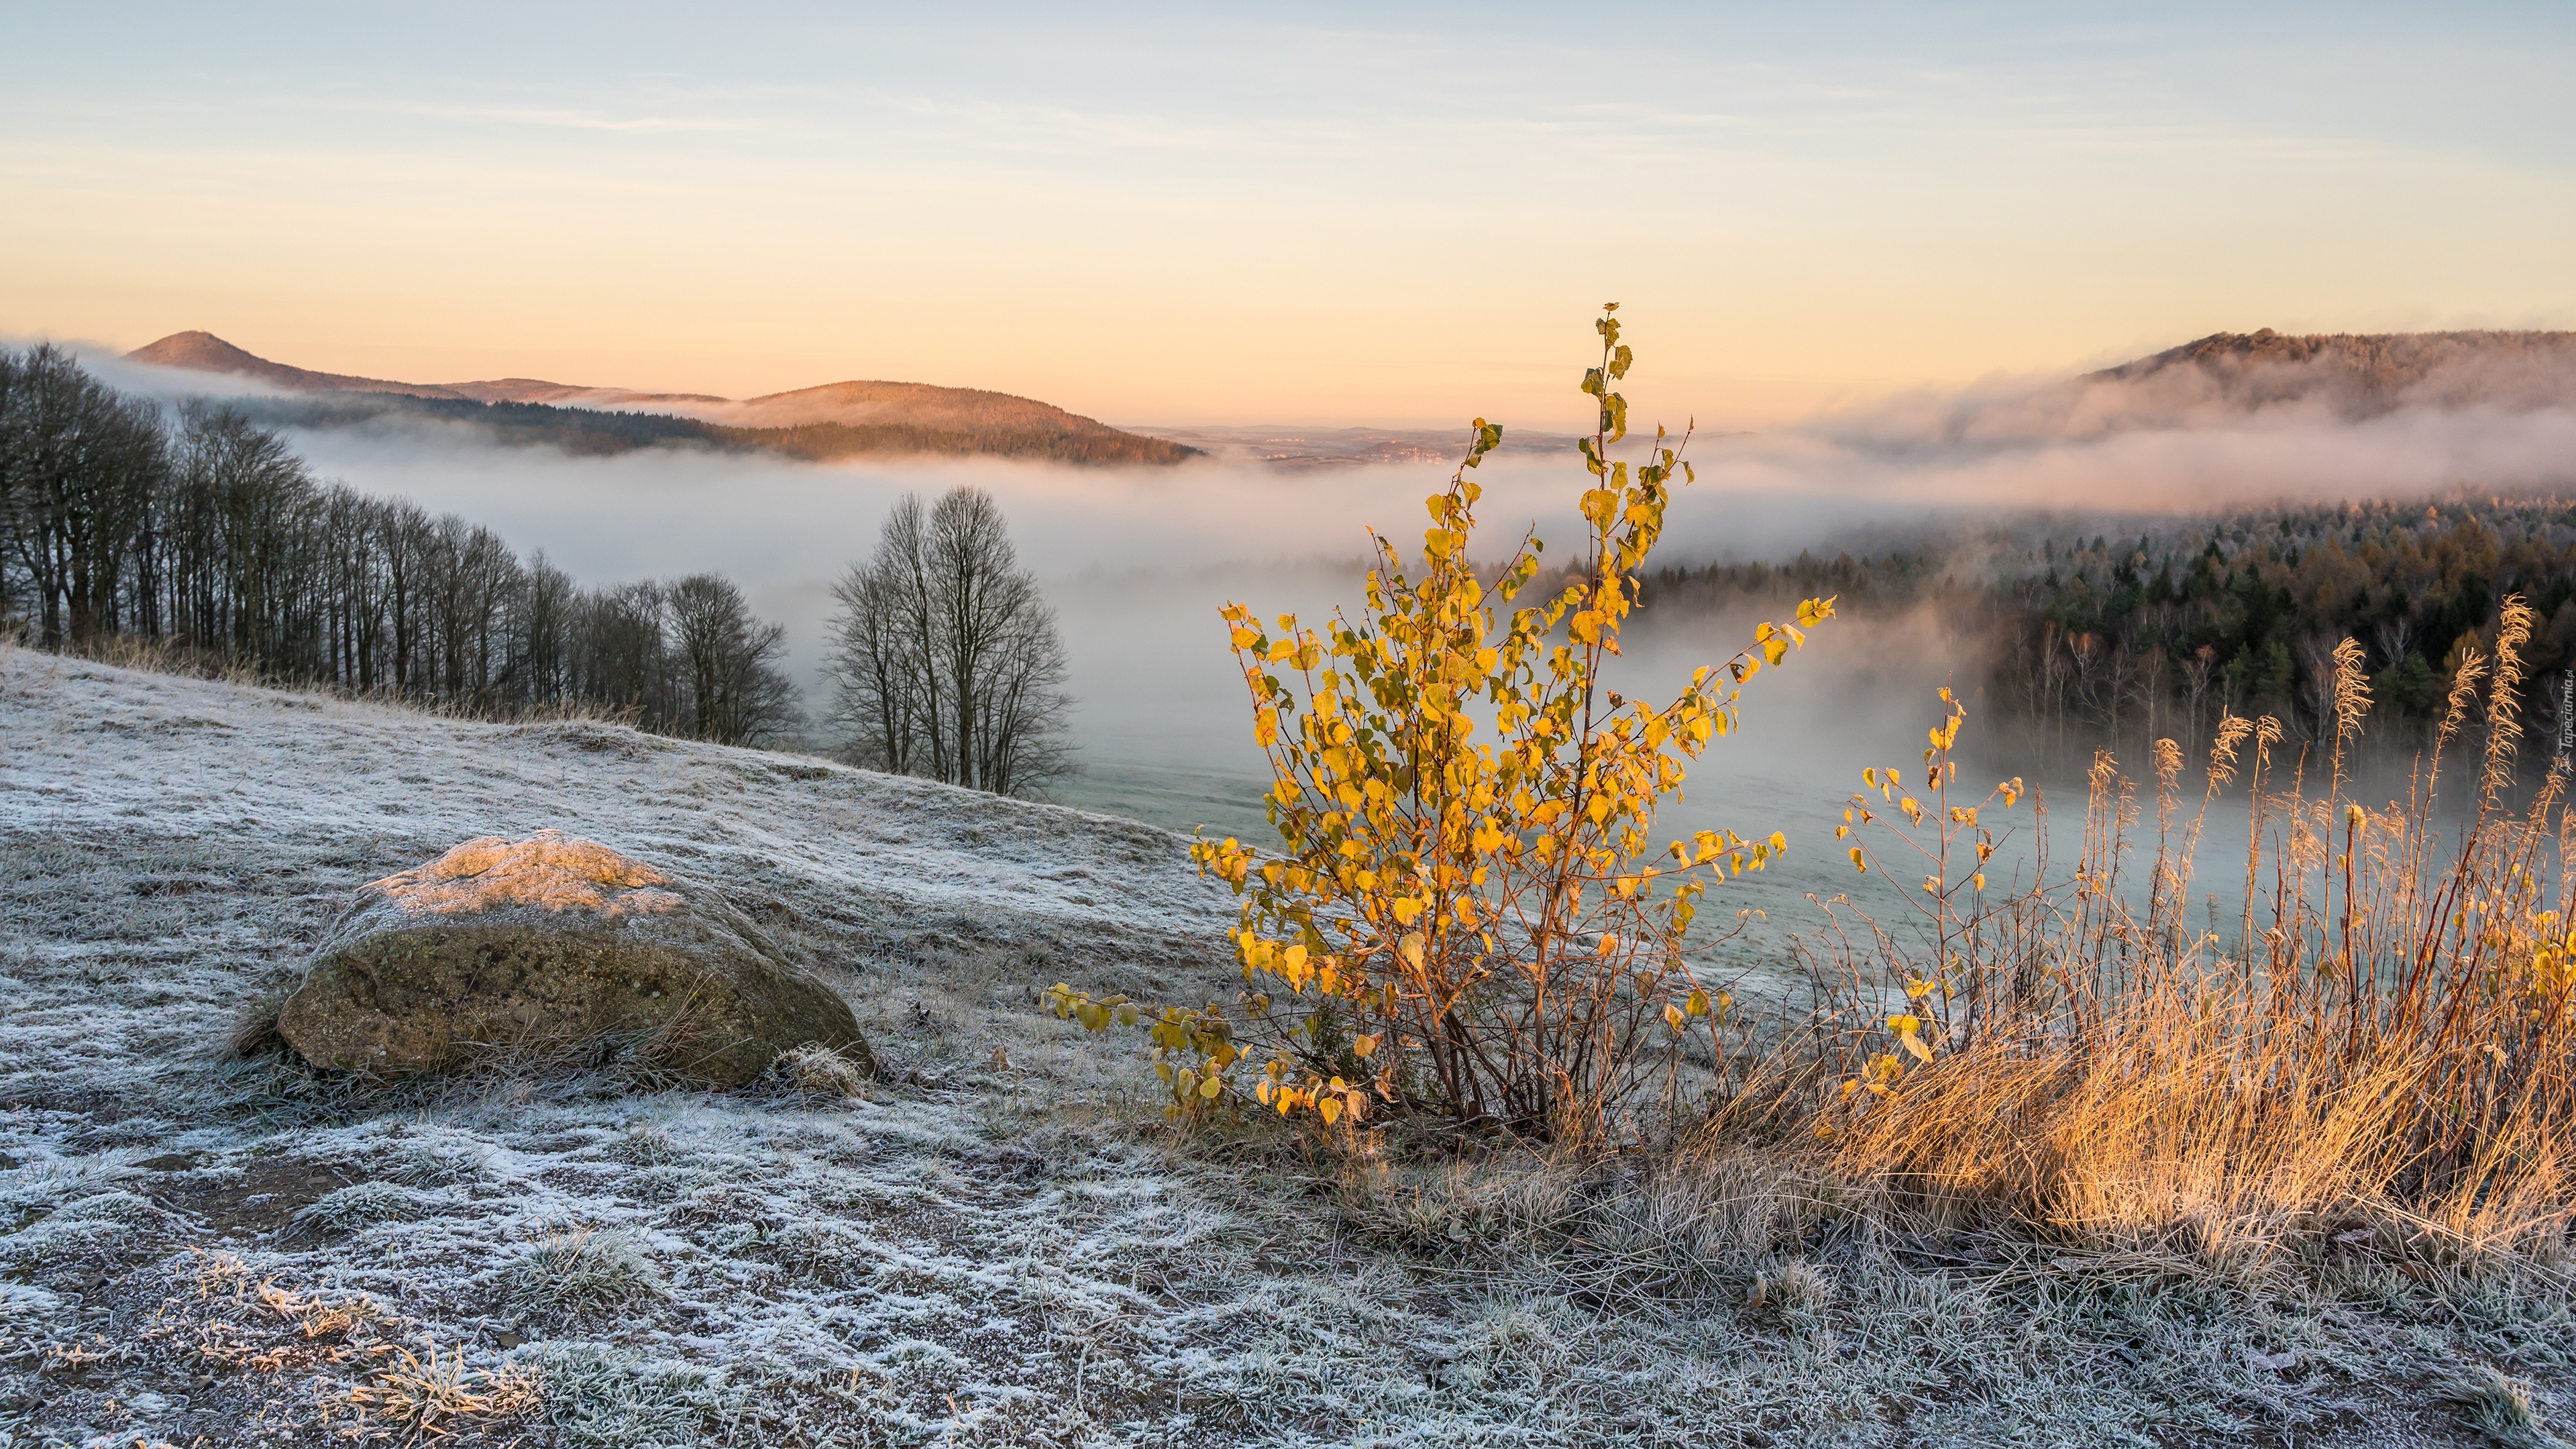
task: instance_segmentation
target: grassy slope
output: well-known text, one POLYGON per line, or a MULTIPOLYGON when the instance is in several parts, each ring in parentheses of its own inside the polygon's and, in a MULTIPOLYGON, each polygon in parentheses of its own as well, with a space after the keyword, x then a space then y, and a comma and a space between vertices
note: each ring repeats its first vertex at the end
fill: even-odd
POLYGON ((1371 1161, 1254 1130, 1169 1148, 1135 1070, 1034 1010, 1034 992, 1059 977, 1161 997, 1219 989, 1212 949, 1227 903, 1192 879, 1178 839, 1140 826, 751 752, 676 743, 591 724, 492 726, 4 651, 0 663, 0 1410, 0 1444, 140 1437, 310 1444, 385 1427, 402 1381, 469 1365, 495 1413, 455 1421, 459 1442, 601 1444, 1478 1444, 2470 1442, 2442 1387, 2491 1363, 2542 1377, 2563 1369, 2571 1322, 2548 1303, 2478 1285, 2369 1274, 2231 1287, 2176 1263, 2071 1257, 2034 1243, 1884 1241, 1822 1189, 1745 1162, 1654 1177, 1514 1162, 1371 1161), (219 1047, 241 1009, 287 977, 343 890, 471 836, 549 825, 724 883, 851 997, 884 1054, 943 1082, 842 1099, 638 1089, 609 1075, 358 1093, 269 1059, 227 1064, 219 1047))

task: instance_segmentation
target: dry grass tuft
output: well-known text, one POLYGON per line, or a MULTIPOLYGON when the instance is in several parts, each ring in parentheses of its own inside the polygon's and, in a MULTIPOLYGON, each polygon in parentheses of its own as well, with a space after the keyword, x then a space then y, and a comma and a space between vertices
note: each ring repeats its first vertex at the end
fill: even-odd
POLYGON ((415 1438, 449 1438, 463 1422, 488 1427, 529 1417, 542 1405, 542 1384, 534 1374, 507 1364, 491 1371, 468 1368, 462 1344, 443 1355, 433 1343, 423 1357, 395 1347, 392 1361, 375 1365, 366 1382, 351 1390, 349 1400, 361 1410, 361 1422, 370 1419, 383 1428, 402 1431, 415 1438))
POLYGON ((248 1061, 290 1051, 278 1028, 287 992, 279 990, 264 993, 243 1005, 225 1042, 224 1057, 234 1061, 248 1061))
MULTIPOLYGON (((2356 650, 2337 651, 2330 759, 2284 758, 2277 721, 2226 719, 2212 744, 2203 803, 2183 810, 2171 746, 2159 746, 2153 864, 2138 876, 2134 791, 2104 752, 2094 769, 2075 872, 2013 893, 1956 889, 1936 826, 1890 818, 1865 825, 1902 834, 1934 862, 1917 931, 1841 914, 1862 928, 1809 942, 1828 1003, 1812 1022, 1747 1046, 1710 1106, 1690 1153, 1717 1162, 1755 1140, 1779 1144, 1896 1216, 1937 1229, 1995 1225, 2087 1251, 2178 1255, 2238 1283, 2365 1244, 2418 1267, 2511 1268, 2563 1279, 2576 1186, 2565 1147, 2576 1127, 2576 878, 2559 846, 2576 824, 2553 777, 2519 810, 2505 806, 2518 730, 2508 701, 2531 615, 2508 605, 2493 657, 2462 668, 2441 741, 2459 734, 2492 679, 2472 817, 2463 829, 2438 820, 2439 754, 2418 771, 2407 799, 2375 810, 2348 796, 2342 758, 2370 703, 2356 650), (2241 772, 2253 815, 2243 910, 2232 942, 2189 919, 2191 873, 2211 799, 2241 772)), ((1929 795, 1951 766, 1927 754, 1929 795)))
POLYGON ((1836 1298, 1839 1287, 1830 1272, 1803 1259, 1792 1259, 1754 1280, 1747 1294, 1745 1310, 1748 1317, 1773 1316, 1794 1327, 1804 1329, 1820 1324, 1836 1298))
POLYGON ((2470 1426, 2507 1449, 2563 1449, 2568 1442, 2542 1424, 2534 1410, 2531 1385, 2488 1366, 2482 1366, 2453 1386, 2452 1395, 2470 1426))
POLYGON ((872 1076, 866 1065, 822 1044, 808 1042, 780 1054, 768 1068, 770 1077, 802 1095, 824 1098, 847 1098, 859 1096, 872 1076))
POLYGON ((524 1306, 571 1319, 625 1307, 660 1295, 663 1275, 648 1253, 626 1232, 578 1228, 549 1230, 522 1255, 511 1270, 511 1301, 524 1306))

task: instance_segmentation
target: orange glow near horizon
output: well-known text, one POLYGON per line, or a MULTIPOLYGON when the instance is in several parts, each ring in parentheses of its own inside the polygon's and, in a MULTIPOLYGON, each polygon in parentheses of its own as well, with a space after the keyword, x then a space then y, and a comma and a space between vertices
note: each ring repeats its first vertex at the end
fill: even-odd
POLYGON ((178 11, 147 41, 65 14, 29 23, 0 100, 1 334, 132 347, 189 328, 301 367, 433 383, 505 376, 742 396, 860 377, 996 388, 1119 423, 1455 424, 1480 412, 1528 429, 1574 427, 1593 307, 1616 297, 1648 361, 1632 390, 1647 417, 1753 427, 1907 389, 2105 364, 2217 330, 2357 331, 2576 324, 2576 276, 2563 263, 2576 205, 2554 89, 2427 126, 2345 95, 2371 76, 2503 96, 2565 54, 2564 38, 2499 50, 2486 35, 2349 34, 2327 46, 2296 27, 1956 34, 1895 19, 1822 29, 1738 18, 1730 37, 1675 12, 1645 26, 1674 42, 1651 95, 1585 91, 1598 42, 1531 15, 1504 14, 1466 74, 1429 23, 1205 20, 1122 33, 1027 16, 942 30, 807 19, 692 42, 541 22, 497 57, 381 16, 348 35, 234 35, 178 11), (923 80, 969 51, 984 57, 966 81, 923 80))

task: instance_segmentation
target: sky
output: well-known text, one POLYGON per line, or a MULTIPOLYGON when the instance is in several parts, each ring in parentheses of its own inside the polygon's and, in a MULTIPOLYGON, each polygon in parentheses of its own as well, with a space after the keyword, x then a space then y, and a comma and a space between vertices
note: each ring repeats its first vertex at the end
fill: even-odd
POLYGON ((1756 428, 1916 390, 2094 367, 2220 330, 2351 331, 2576 325, 2576 10, 2561 4, 1282 6, 49 5, 0 0, 0 335, 129 347, 190 327, 301 366, 429 382, 515 376, 742 396, 856 376, 1000 388, 1119 423, 1453 424, 1478 413, 1524 428, 1572 431, 1596 304, 1616 298, 1642 358, 1631 394, 1643 416, 1756 428))

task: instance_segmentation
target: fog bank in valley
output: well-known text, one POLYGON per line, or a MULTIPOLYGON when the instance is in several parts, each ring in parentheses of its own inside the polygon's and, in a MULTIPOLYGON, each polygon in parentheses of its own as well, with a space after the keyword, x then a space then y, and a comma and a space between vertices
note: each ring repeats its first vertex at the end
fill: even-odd
MULTIPOLYGON (((1422 463, 1281 472, 1258 464, 1206 461, 1160 469, 1071 468, 990 461, 880 461, 820 466, 747 455, 656 448, 601 458, 496 446, 471 427, 394 420, 361 427, 298 431, 292 440, 321 475, 483 523, 590 584, 715 569, 742 583, 759 613, 788 626, 791 665, 816 709, 834 578, 870 549, 888 506, 903 493, 972 485, 993 492, 1063 621, 1082 775, 1058 793, 1070 803, 1236 833, 1259 830, 1260 761, 1249 743, 1246 703, 1216 610, 1228 600, 1311 614, 1356 597, 1371 524, 1410 548, 1447 470, 1422 463)), ((2323 395, 2247 407, 2167 379, 2115 384, 2011 383, 1895 400, 1775 432, 1701 437, 1691 447, 1699 479, 1675 498, 1660 564, 1870 551, 1990 518, 2043 516, 2086 533, 2143 515, 2346 497, 2403 497, 2455 490, 2546 491, 2567 485, 2576 447, 2575 389, 2524 388, 2506 405, 2461 405, 2457 396, 2358 413, 2323 395)), ((1765 675, 1746 696, 1746 727, 1698 770, 1674 825, 1790 830, 1817 859, 1861 766, 1914 760, 1943 682, 1972 683, 1980 670, 1936 617, 1837 619, 1785 670, 1765 675)), ((1532 525, 1568 560, 1581 534, 1573 503, 1586 480, 1571 454, 1514 454, 1507 444, 1482 470, 1483 556, 1496 557, 1532 525)), ((1754 618, 1652 618, 1618 671, 1643 693, 1661 694, 1742 644, 1754 618)), ((207 378, 103 366, 115 382, 175 397, 207 391, 207 378)), ((1846 879, 1802 872, 1756 889, 1785 909, 1807 888, 1840 889, 1846 879)), ((1638 378, 1633 418, 1656 416, 1652 379, 1638 378)))

